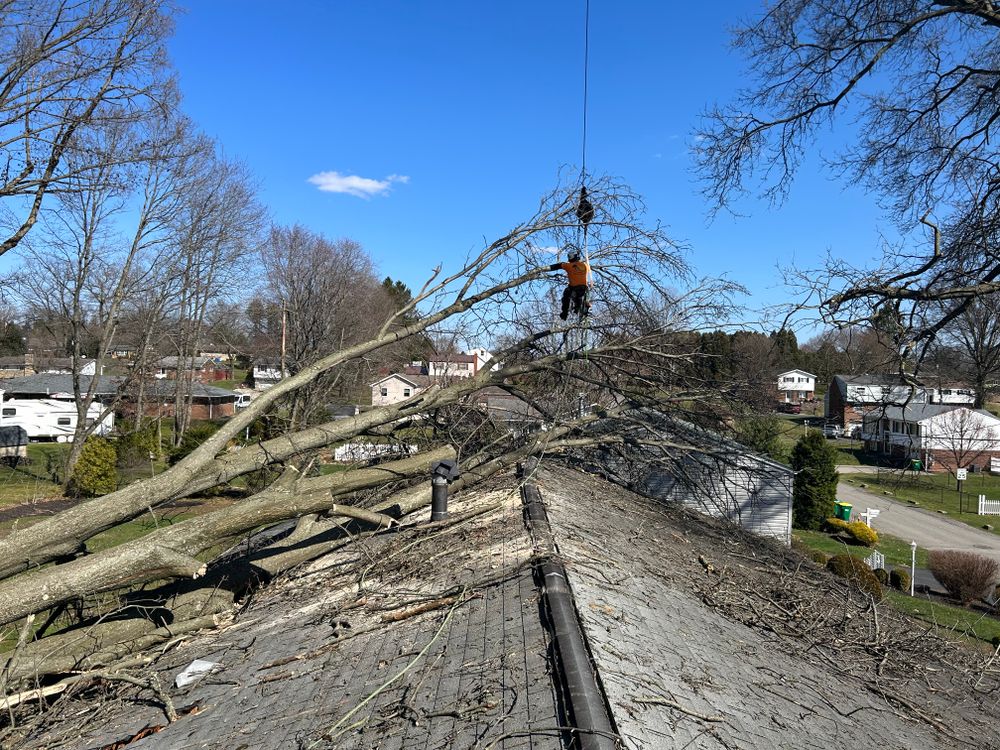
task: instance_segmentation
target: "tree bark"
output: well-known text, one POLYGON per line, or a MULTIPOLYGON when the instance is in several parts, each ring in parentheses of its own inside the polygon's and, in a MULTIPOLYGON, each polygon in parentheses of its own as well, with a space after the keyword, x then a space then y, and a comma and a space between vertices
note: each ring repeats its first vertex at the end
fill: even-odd
POLYGON ((269 489, 233 506, 171 526, 161 528, 142 538, 58 566, 45 568, 0 583, 0 624, 9 623, 33 613, 94 593, 165 578, 198 577, 207 569, 195 556, 224 540, 259 527, 311 513, 326 512, 368 519, 371 513, 334 503, 334 497, 428 471, 431 462, 455 457, 454 448, 445 447, 414 457, 352 472, 300 480, 293 488, 269 489))

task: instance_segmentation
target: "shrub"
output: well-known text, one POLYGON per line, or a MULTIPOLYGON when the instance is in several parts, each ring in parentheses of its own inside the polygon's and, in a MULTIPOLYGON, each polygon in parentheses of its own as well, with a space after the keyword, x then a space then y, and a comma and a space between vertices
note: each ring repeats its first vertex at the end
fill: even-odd
POLYGON ((68 488, 71 494, 78 496, 94 496, 106 494, 115 490, 117 486, 116 452, 113 444, 104 438, 91 437, 86 440, 72 473, 68 488))
POLYGON ((864 561, 847 554, 842 554, 831 557, 827 564, 827 568, 836 575, 846 579, 851 582, 862 591, 873 596, 877 602, 882 598, 882 586, 875 574, 864 561))
POLYGON ((137 466, 147 464, 150 460, 150 453, 155 457, 159 457, 160 453, 159 435, 156 423, 150 420, 141 425, 138 429, 121 434, 116 441, 116 448, 119 467, 124 468, 133 468, 137 466))
POLYGON ((213 422, 195 422, 185 431, 180 444, 169 451, 168 462, 171 466, 178 462, 189 454, 210 437, 220 428, 221 424, 213 422))
POLYGON ((785 462, 787 458, 787 452, 779 436, 786 430, 787 423, 776 415, 746 417, 735 425, 736 439, 741 443, 756 452, 767 456, 779 462, 785 462))
POLYGON ((834 517, 829 517, 825 519, 823 526, 823 530, 829 533, 835 533, 846 532, 848 531, 849 523, 841 519, 834 517))
POLYGON ((996 560, 972 553, 953 550, 934 550, 929 553, 928 564, 930 571, 950 595, 964 604, 985 596, 996 583, 1000 572, 1000 564, 996 560))
POLYGON ((804 435, 794 446, 791 457, 792 468, 795 472, 793 483, 793 523, 797 528, 816 530, 822 526, 825 519, 833 515, 838 479, 835 463, 835 451, 820 432, 813 430, 804 435))
POLYGON ((822 566, 826 566, 826 565, 830 558, 830 556, 823 552, 818 550, 814 550, 809 556, 812 561, 822 566))
POLYGON ((866 547, 876 547, 879 541, 876 531, 867 526, 864 522, 857 521, 846 524, 846 530, 855 542, 866 547))
POLYGON ((882 586, 886 586, 890 585, 890 573, 883 568, 879 568, 872 571, 882 586))
POLYGON ((890 584, 894 589, 905 592, 910 591, 911 579, 909 570, 902 568, 894 568, 890 573, 890 584))

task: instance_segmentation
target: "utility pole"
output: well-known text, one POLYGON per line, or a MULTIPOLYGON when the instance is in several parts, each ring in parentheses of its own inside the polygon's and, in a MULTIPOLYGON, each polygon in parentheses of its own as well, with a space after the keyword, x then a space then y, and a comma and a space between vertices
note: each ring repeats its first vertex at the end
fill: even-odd
POLYGON ((284 300, 282 300, 281 317, 281 343, 280 366, 280 378, 285 379, 286 361, 286 306, 284 300))

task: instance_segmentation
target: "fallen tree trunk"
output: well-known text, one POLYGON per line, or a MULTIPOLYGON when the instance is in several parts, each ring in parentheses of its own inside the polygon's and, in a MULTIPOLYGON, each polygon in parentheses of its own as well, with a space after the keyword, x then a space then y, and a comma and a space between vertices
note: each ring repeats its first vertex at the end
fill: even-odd
POLYGON ((95 554, 19 576, 0 583, 0 624, 6 624, 26 616, 90 594, 159 579, 203 576, 206 568, 195 556, 224 540, 253 529, 311 513, 326 512, 382 523, 386 517, 334 502, 335 497, 426 472, 431 462, 455 457, 454 448, 444 447, 418 456, 352 472, 299 480, 291 487, 284 486, 267 490, 230 507, 159 529, 144 537, 95 554))
POLYGON ((109 619, 46 637, 29 644, 16 655, 0 658, 0 672, 8 684, 15 685, 24 680, 32 680, 47 675, 62 674, 75 670, 107 665, 107 661, 93 661, 94 654, 105 654, 115 659, 146 647, 150 634, 176 632, 186 622, 197 621, 204 627, 211 623, 212 618, 232 609, 233 593, 219 589, 189 591, 172 603, 169 612, 162 607, 156 607, 160 614, 169 615, 169 622, 165 624, 154 617, 136 617, 121 620, 109 619))
POLYGON ((444 389, 432 388, 400 404, 375 409, 355 417, 328 423, 279 437, 202 463, 196 475, 186 471, 174 476, 184 461, 161 475, 135 483, 113 493, 86 501, 0 539, 0 580, 78 552, 87 539, 101 532, 133 519, 162 503, 194 494, 275 462, 352 437, 367 430, 456 403, 469 394, 490 384, 575 355, 570 353, 543 358, 532 364, 506 368, 496 372, 485 370, 473 378, 462 379, 444 389))
POLYGON ((88 500, 26 528, 15 531, 0 541, 0 578, 5 578, 77 552, 86 540, 98 533, 135 518, 158 504, 194 494, 270 464, 350 437, 367 429, 400 419, 422 410, 446 404, 464 396, 468 389, 463 388, 446 398, 441 398, 438 391, 399 405, 369 412, 351 419, 341 420, 283 436, 215 459, 184 484, 161 482, 171 471, 157 477, 141 481, 110 494, 88 500))
MULTIPOLYGON (((158 620, 167 619, 178 624, 224 611, 232 605, 235 593, 243 590, 254 581, 267 580, 292 568, 315 559, 372 532, 351 533, 343 526, 352 519, 345 515, 320 517, 316 514, 305 514, 290 535, 230 563, 212 568, 199 588, 191 590, 192 581, 140 594, 123 606, 130 608, 142 607, 145 617, 105 622, 48 637, 30 644, 14 662, 0 661, 0 673, 4 673, 11 684, 45 675, 62 674, 86 664, 89 668, 100 667, 135 650, 134 646, 146 643, 150 634, 167 632, 158 627, 158 620)), ((570 427, 561 427, 537 437, 533 442, 519 450, 497 457, 470 462, 449 488, 453 494, 476 485, 527 456, 557 448, 570 427)), ((387 524, 389 517, 400 518, 431 504, 431 484, 427 482, 399 491, 362 514, 377 526, 387 524)), ((294 493, 310 480, 291 481, 289 471, 269 491, 286 490, 294 493)), ((423 461, 441 460, 424 456, 423 461)), ((331 506, 333 512, 345 506, 331 506)))

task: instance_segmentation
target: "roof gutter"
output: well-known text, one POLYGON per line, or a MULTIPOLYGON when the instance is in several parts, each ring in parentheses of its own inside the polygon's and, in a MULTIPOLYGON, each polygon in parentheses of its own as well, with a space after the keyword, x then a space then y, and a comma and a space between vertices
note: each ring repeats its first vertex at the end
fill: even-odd
POLYGON ((618 750, 621 746, 617 740, 618 734, 605 695, 599 683, 582 629, 565 568, 556 556, 555 543, 542 498, 537 486, 526 481, 521 488, 527 526, 543 556, 535 568, 543 582, 543 597, 553 628, 553 638, 558 658, 557 679, 561 679, 573 725, 571 730, 581 750, 618 750))

